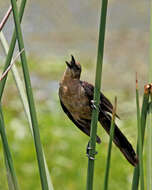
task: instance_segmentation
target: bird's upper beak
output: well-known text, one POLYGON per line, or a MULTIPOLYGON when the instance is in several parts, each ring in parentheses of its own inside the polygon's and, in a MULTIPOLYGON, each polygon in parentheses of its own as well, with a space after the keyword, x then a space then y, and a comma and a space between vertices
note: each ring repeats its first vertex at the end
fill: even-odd
POLYGON ((71 56, 71 62, 66 61, 67 66, 71 69, 72 68, 76 65, 75 59, 74 58, 72 54, 71 56))

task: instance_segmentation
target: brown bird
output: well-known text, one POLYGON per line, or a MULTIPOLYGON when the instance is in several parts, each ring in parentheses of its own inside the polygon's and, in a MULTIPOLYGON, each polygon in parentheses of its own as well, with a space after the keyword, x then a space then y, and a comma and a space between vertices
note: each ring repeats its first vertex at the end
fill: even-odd
MULTIPOLYGON (((70 63, 66 61, 67 67, 65 72, 60 83, 59 92, 59 96, 61 105, 64 111, 72 122, 82 131, 89 136, 90 136, 90 130, 91 120, 92 110, 94 106, 93 103, 94 86, 88 83, 89 82, 82 81, 80 80, 81 70, 81 65, 75 61, 74 57, 72 55, 72 59, 70 63)), ((135 167, 138 163, 138 158, 132 146, 127 139, 119 129, 115 123, 115 128, 113 141, 123 154, 130 163, 135 167)), ((101 93, 100 96, 99 111, 99 115, 98 120, 108 134, 110 133, 111 117, 113 107, 110 101, 101 93)), ((96 142, 100 144, 101 142, 100 137, 97 136, 96 141, 96 142)))

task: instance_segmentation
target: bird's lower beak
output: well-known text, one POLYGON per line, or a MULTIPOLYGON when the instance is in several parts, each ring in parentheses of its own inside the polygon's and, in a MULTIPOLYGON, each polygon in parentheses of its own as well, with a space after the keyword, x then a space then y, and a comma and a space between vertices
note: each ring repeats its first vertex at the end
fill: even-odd
POLYGON ((68 62, 66 61, 67 66, 71 69, 72 68, 73 68, 76 64, 75 60, 72 54, 71 57, 71 62, 68 62))
POLYGON ((67 66, 70 68, 73 66, 68 62, 66 61, 67 66))

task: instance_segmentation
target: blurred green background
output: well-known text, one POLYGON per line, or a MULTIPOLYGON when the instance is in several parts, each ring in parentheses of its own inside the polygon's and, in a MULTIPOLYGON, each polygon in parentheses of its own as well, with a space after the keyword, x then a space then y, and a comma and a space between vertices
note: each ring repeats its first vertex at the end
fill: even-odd
MULTIPOLYGON (((25 43, 25 47, 28 53, 28 60, 37 112, 40 130, 41 138, 54 187, 55 190, 67 190, 71 189, 76 190, 85 189, 86 184, 87 162, 85 150, 89 138, 82 134, 65 115, 61 109, 58 97, 58 85, 65 68, 65 61, 70 59, 71 54, 75 55, 76 60, 80 62, 82 66, 82 79, 94 83, 99 20, 100 10, 100 1, 61 0, 59 1, 38 0, 36 1, 28 1, 23 19, 22 26, 25 43)), ((140 92, 141 96, 143 92, 143 85, 148 82, 149 41, 149 1, 135 0, 131 2, 128 0, 122 1, 110 0, 108 9, 107 26, 105 45, 105 51, 102 82, 102 90, 107 97, 113 102, 115 95, 118 99, 118 113, 121 119, 117 123, 132 143, 135 149, 137 136, 136 117, 135 88, 135 73, 138 72, 140 92)), ((14 81, 10 72, 8 79, 7 84, 3 98, 3 104, 8 137, 15 166, 21 189, 36 190, 41 189, 34 146, 32 138, 19 96, 14 81)), ((121 189, 128 190, 131 186, 133 168, 124 158, 118 149, 113 145, 111 164, 109 189, 121 189)), ((95 189, 102 189, 105 167, 108 143, 109 138, 103 129, 99 125, 98 132, 101 137, 102 141, 101 145, 97 145, 98 154, 95 164, 95 179, 94 183, 95 189)), ((4 190, 8 190, 3 154, 2 145, 0 142, 0 189, 4 190)), ((10 41, 13 29, 13 21, 11 16, 3 30, 9 42, 10 41)), ((0 0, 0 19, 1 21, 8 7, 10 2, 0 0)), ((0 48, 0 69, 2 70, 5 57, 1 47, 0 48)), ((20 63, 16 63, 19 69, 21 74, 20 63)))

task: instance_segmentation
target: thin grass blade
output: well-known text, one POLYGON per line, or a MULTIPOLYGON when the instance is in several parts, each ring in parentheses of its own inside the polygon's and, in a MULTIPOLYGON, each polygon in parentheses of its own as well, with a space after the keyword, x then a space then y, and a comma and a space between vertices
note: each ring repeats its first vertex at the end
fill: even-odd
MULTIPOLYGON (((152 105, 150 102, 149 111, 148 117, 147 130, 147 148, 146 152, 147 158, 147 179, 146 177, 147 181, 147 190, 151 190, 152 186, 152 105)), ((149 67, 149 81, 151 84, 152 80, 152 1, 150 1, 150 50, 149 54, 150 52, 149 67)), ((151 95, 149 96, 151 96, 151 100, 150 100, 152 103, 152 87, 151 85, 151 89, 150 91, 151 95)))
POLYGON ((12 10, 12 7, 10 6, 7 12, 2 20, 0 24, 0 32, 2 30, 10 15, 12 10))
MULTIPOLYGON (((7 57, 5 62, 4 71, 2 72, 6 72, 5 71, 9 66, 10 65, 14 50, 16 42, 16 33, 14 28, 13 36, 11 40, 10 46, 8 52, 7 57)), ((19 12, 19 16, 20 22, 21 22, 23 15, 26 3, 26 0, 22 0, 20 6, 19 12)), ((1 101, 3 93, 3 92, 7 78, 7 74, 6 77, 1 81, 0 86, 0 101, 1 101)))
POLYGON ((137 114, 137 118, 138 134, 138 145, 139 159, 139 163, 140 179, 140 186, 141 190, 144 190, 144 178, 143 163, 142 144, 143 144, 142 141, 142 137, 141 122, 140 110, 139 103, 139 98, 138 85, 137 78, 136 80, 136 98, 137 114))
POLYGON ((147 146, 146 150, 147 162, 146 161, 147 167, 147 190, 151 190, 152 184, 152 96, 151 98, 151 102, 149 108, 149 113, 147 117, 147 146))
POLYGON ((9 188, 14 187, 11 189, 18 190, 19 190, 19 187, 16 174, 14 169, 13 162, 10 150, 8 143, 7 136, 6 137, 5 127, 4 123, 2 109, 0 104, 0 132, 2 140, 4 153, 5 160, 7 169, 8 183, 9 188))
MULTIPOLYGON (((143 100, 141 112, 141 131, 142 137, 141 135, 142 145, 142 152, 143 150, 144 139, 145 131, 146 121, 149 105, 149 88, 150 86, 145 85, 144 93, 143 98, 143 100)), ((136 168, 135 167, 133 177, 132 184, 132 190, 138 190, 139 180, 139 163, 136 168)), ((137 145, 137 153, 139 156, 139 148, 138 146, 139 138, 138 136, 137 145)))
POLYGON ((117 100, 115 97, 115 103, 113 111, 111 124, 110 129, 110 136, 108 150, 107 160, 106 167, 105 175, 104 180, 104 190, 108 190, 109 173, 110 167, 111 152, 112 150, 112 141, 114 136, 115 122, 116 110, 117 104, 117 100))
POLYGON ((7 159, 7 157, 5 152, 3 149, 4 158, 6 169, 7 178, 8 188, 10 190, 15 190, 15 189, 12 177, 11 173, 7 159))

